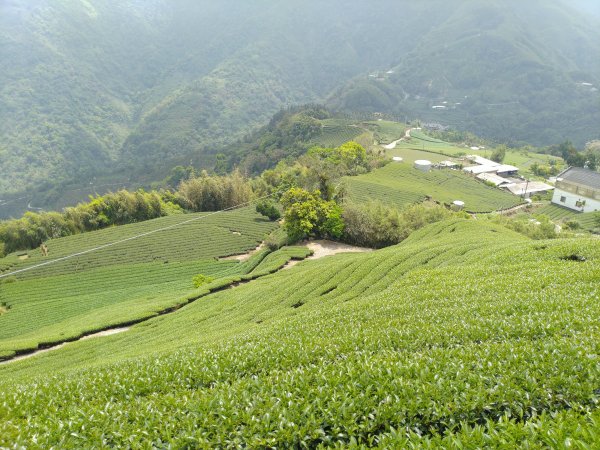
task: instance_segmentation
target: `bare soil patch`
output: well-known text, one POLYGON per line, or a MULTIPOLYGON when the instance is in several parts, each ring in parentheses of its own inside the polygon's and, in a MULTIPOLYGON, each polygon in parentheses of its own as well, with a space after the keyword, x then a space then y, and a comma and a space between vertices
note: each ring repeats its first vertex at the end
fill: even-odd
MULTIPOLYGON (((48 348, 41 349, 9 359, 5 361, 0 361, 0 364, 5 364, 14 362, 26 359, 45 353, 62 348, 69 343, 67 342, 55 345, 48 348)), ((122 328, 118 328, 106 330, 88 335, 81 338, 72 342, 76 342, 94 338, 96 338, 113 335, 127 331, 131 328, 127 327, 124 327, 122 328)))
POLYGON ((373 249, 355 246, 332 241, 326 240, 317 240, 309 242, 306 246, 313 251, 313 255, 308 257, 307 259, 317 259, 341 253, 347 253, 368 252, 373 251, 373 249))
POLYGON ((0 364, 6 364, 26 359, 30 358, 34 356, 52 351, 56 350, 65 346, 66 344, 67 343, 63 343, 49 348, 37 350, 33 352, 18 356, 15 357, 5 361, 0 361, 0 364))
POLYGON ((259 252, 263 249, 265 248, 265 244, 263 241, 258 247, 251 251, 247 253, 243 254, 235 255, 219 258, 219 260, 234 260, 242 262, 244 262, 251 258, 250 257, 259 252))
MULTIPOLYGON (((313 254, 304 260, 314 259, 317 259, 341 253, 360 253, 373 251, 374 249, 355 246, 332 241, 326 240, 317 240, 308 242, 305 246, 311 250, 312 250, 313 254)), ((290 260, 283 269, 289 269, 303 261, 303 260, 290 260)))
POLYGON ((85 336, 80 339, 81 341, 85 340, 102 337, 113 335, 128 331, 131 328, 127 327, 122 327, 124 328, 116 328, 103 331, 85 336))

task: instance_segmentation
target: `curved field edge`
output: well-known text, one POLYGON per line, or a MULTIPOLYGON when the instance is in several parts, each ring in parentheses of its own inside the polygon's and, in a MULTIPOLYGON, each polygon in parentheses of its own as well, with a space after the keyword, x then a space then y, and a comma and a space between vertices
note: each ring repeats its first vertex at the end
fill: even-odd
POLYGON ((148 321, 126 333, 99 340, 72 344, 51 354, 0 368, 0 445, 28 443, 35 435, 38 445, 74 448, 84 445, 231 446, 262 447, 376 445, 436 446, 465 442, 508 445, 520 438, 537 448, 559 442, 571 428, 582 443, 593 443, 597 434, 600 339, 598 289, 600 249, 595 239, 529 241, 498 226, 471 221, 454 221, 428 226, 397 246, 366 254, 342 255, 305 263, 232 290, 216 293, 173 314, 148 321), (572 255, 584 256, 586 261, 574 260, 572 255))
POLYGON ((367 174, 345 178, 349 200, 363 202, 378 200, 397 207, 401 207, 414 203, 419 203, 428 198, 433 200, 440 204, 451 205, 453 201, 460 200, 465 202, 465 211, 473 213, 484 213, 508 209, 522 204, 522 200, 518 197, 494 187, 490 187, 470 176, 459 171, 447 169, 436 169, 426 173, 418 170, 406 163, 392 162, 367 174))
MULTIPOLYGON (((155 317, 171 313, 190 303, 208 295, 233 286, 239 283, 245 283, 280 270, 291 260, 301 260, 312 254, 309 249, 302 247, 285 247, 272 253, 267 249, 258 252, 245 262, 223 264, 229 268, 219 273, 220 277, 203 287, 196 289, 188 289, 184 296, 165 293, 161 297, 150 302, 145 298, 139 297, 102 308, 91 309, 88 314, 82 314, 63 322, 59 322, 25 334, 21 334, 12 339, 5 339, 0 342, 0 362, 9 361, 13 358, 57 346, 63 343, 77 341, 84 337, 103 331, 138 324, 155 317), (118 308, 116 315, 114 309, 118 308)), ((44 279, 35 281, 44 283, 44 279)))

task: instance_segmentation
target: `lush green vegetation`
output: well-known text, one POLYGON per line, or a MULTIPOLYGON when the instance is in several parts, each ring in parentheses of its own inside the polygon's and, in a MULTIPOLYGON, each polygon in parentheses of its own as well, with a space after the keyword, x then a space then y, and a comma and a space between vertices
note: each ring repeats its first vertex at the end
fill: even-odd
POLYGON ((252 260, 242 264, 236 261, 221 261, 217 258, 244 253, 255 248, 277 224, 261 217, 248 208, 218 214, 198 214, 178 215, 51 240, 47 244, 50 257, 43 257, 37 249, 0 259, 0 274, 22 269, 41 263, 130 238, 145 233, 155 233, 79 256, 18 274, 11 278, 0 279, 0 303, 10 306, 10 313, 0 318, 0 356, 10 355, 14 351, 36 348, 40 344, 72 339, 84 333, 153 316, 166 309, 182 303, 182 299, 194 289, 193 277, 200 273, 213 278, 231 277, 251 273, 269 251, 259 253, 252 260))
POLYGON ((440 203, 449 204, 456 200, 465 201, 465 210, 476 212, 487 212, 511 207, 521 203, 519 198, 501 190, 490 187, 459 171, 449 170, 433 170, 428 173, 420 171, 405 163, 393 163, 362 176, 345 178, 348 199, 359 202, 366 202, 370 200, 379 200, 389 205, 394 205, 400 207, 413 203, 417 203, 429 198, 440 203))
MULTIPOLYGON (((56 208, 62 193, 86 189, 109 174, 119 174, 105 183, 133 188, 163 178, 173 166, 193 163, 198 167, 214 167, 219 152, 236 163, 249 133, 265 123, 280 108, 310 102, 321 102, 350 111, 384 112, 468 129, 501 142, 522 141, 550 144, 572 139, 578 147, 597 137, 598 63, 600 53, 598 31, 583 16, 559 4, 550 8, 540 0, 529 2, 526 8, 503 2, 482 6, 454 0, 438 5, 434 14, 428 4, 389 1, 377 8, 328 2, 326 7, 296 2, 276 3, 259 9, 246 5, 234 8, 206 0, 154 3, 143 8, 135 1, 124 1, 116 7, 100 0, 83 2, 68 0, 46 6, 15 0, 2 9, 0 32, 4 53, 0 84, 5 87, 0 94, 0 203, 8 192, 29 196, 35 186, 34 206, 56 208), (446 100, 447 110, 432 110, 431 106, 446 100), (382 69, 376 78, 366 76, 374 68, 382 69), (394 30, 384 39, 379 36, 382 29, 394 30), (397 27, 397 16, 411 18, 397 27), (525 38, 519 29, 531 29, 525 38), (394 73, 386 73, 392 61, 394 73), (532 21, 541 25, 531 30, 532 21)), ((309 140, 331 148, 358 137, 361 129, 336 117, 309 140)), ((378 134, 381 143, 401 136, 389 127, 378 134)), ((267 160, 287 151, 287 146, 275 145, 267 160)), ((20 215, 30 199, 6 215, 20 215)), ((263 159, 249 163, 260 173, 263 159)), ((105 192, 95 187, 82 195, 105 192)))
POLYGON ((386 113, 450 126, 462 130, 467 130, 495 141, 519 147, 524 144, 549 145, 571 138, 579 148, 596 135, 595 124, 600 121, 597 105, 600 93, 598 89, 598 64, 588 59, 589 55, 598 55, 600 47, 593 28, 597 26, 597 19, 577 17, 568 5, 558 2, 551 8, 540 0, 534 0, 524 5, 508 2, 489 2, 484 5, 467 2, 447 2, 437 5, 438 10, 429 17, 436 27, 419 32, 419 45, 400 58, 389 73, 381 72, 376 76, 355 78, 331 96, 330 103, 345 110, 386 113), (516 30, 530 29, 533 22, 537 24, 536 31, 525 36, 516 30), (567 64, 563 57, 564 53, 571 55, 567 64), (574 45, 575 35, 582 46, 574 45))
MULTIPOLYGON (((322 99, 342 81, 388 61, 398 51, 401 38, 377 44, 380 51, 372 52, 372 43, 364 40, 364 31, 353 26, 364 14, 361 7, 342 8, 338 5, 274 4, 258 9, 248 5, 217 4, 207 0, 182 0, 169 4, 154 3, 145 7, 128 0, 115 7, 100 0, 85 2, 70 0, 45 6, 17 0, 3 7, 0 26, 4 55, 0 81, 5 88, 0 95, 0 166, 4 167, 0 179, 0 194, 48 181, 91 180, 118 167, 126 180, 133 172, 134 178, 152 181, 163 177, 172 166, 189 163, 191 157, 197 166, 210 166, 214 161, 214 149, 227 143, 229 154, 236 153, 236 141, 267 121, 280 108, 322 99), (334 26, 345 32, 331 36, 327 30, 334 26), (299 17, 307 17, 307 23, 298 23, 299 17), (307 42, 307 34, 316 38, 307 42), (121 27, 124 19, 129 27, 121 27)), ((402 12, 401 5, 391 4, 364 23, 375 31, 380 16, 393 25, 391 12, 402 12)))
POLYGON ((253 197, 253 191, 249 182, 237 170, 228 175, 218 176, 210 176, 204 170, 197 177, 192 168, 176 167, 168 179, 178 187, 176 191, 129 192, 124 190, 102 196, 91 197, 89 202, 65 208, 62 213, 55 212, 27 213, 21 219, 0 221, 0 243, 4 244, 0 250, 0 258, 6 253, 35 248, 41 245, 46 240, 104 228, 111 226, 139 222, 171 214, 187 211, 216 211, 229 209, 248 204, 253 197))
POLYGON ((365 204, 360 204, 349 202, 344 203, 343 208, 344 233, 341 239, 345 242, 365 247, 380 248, 400 243, 416 230, 429 224, 441 221, 450 217, 459 215, 453 213, 445 207, 433 204, 420 204, 408 205, 401 209, 383 204, 381 201, 372 201, 365 204))
POLYGON ((25 360, 0 366, 0 445, 31 444, 69 448, 85 446, 235 446, 262 447, 377 445, 382 447, 497 446, 561 447, 566 441, 593 447, 598 432, 597 387, 599 382, 597 317, 600 311, 596 296, 600 251, 595 239, 531 241, 498 225, 480 221, 453 221, 436 224, 415 233, 398 246, 362 255, 349 254, 300 264, 292 269, 235 288, 209 295, 173 314, 153 319, 115 336, 67 344, 64 348, 25 360))
POLYGON ((547 216, 552 220, 563 225, 570 222, 575 222, 579 225, 575 229, 579 228, 590 231, 600 231, 600 212, 581 213, 553 204, 549 204, 537 210, 536 213, 547 216))
POLYGON ((121 191, 91 198, 88 203, 81 203, 74 207, 68 207, 61 213, 56 212, 40 213, 27 212, 21 219, 4 221, 0 221, 0 242, 2 246, 0 250, 0 258, 6 253, 35 248, 41 245, 46 240, 104 228, 111 226, 144 221, 174 213, 182 212, 181 208, 170 200, 175 200, 175 196, 153 192, 147 193, 142 190, 135 192, 121 191))
POLYGON ((299 188, 292 188, 285 193, 281 198, 281 202, 284 208, 284 228, 291 240, 296 241, 310 237, 339 239, 343 235, 344 229, 344 222, 342 218, 342 208, 333 200, 324 200, 321 196, 321 191, 310 192, 299 188))

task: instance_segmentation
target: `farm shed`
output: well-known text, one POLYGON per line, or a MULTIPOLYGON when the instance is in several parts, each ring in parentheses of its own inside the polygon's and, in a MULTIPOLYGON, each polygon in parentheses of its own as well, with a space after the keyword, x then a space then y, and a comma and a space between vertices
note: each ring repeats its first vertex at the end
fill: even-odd
POLYGON ((476 164, 481 165, 493 167, 491 166, 497 166, 501 165, 501 164, 486 158, 482 157, 478 155, 467 155, 466 158, 476 164))
POLYGON ((600 211, 600 173, 584 168, 571 167, 557 175, 555 191, 553 196, 552 203, 577 211, 586 212, 600 211))
POLYGON ((522 196, 525 198, 529 198, 532 195, 538 193, 546 192, 554 189, 554 187, 545 183, 541 182, 533 181, 528 182, 516 183, 505 186, 509 191, 515 195, 522 196))
POLYGON ((493 173, 480 173, 476 178, 483 181, 492 183, 498 187, 504 187, 508 185, 513 184, 511 181, 493 173))
POLYGON ((480 165, 467 167, 462 170, 476 175, 484 173, 496 173, 499 175, 503 174, 506 175, 512 175, 517 173, 519 169, 514 166, 494 163, 494 165, 480 165))
POLYGON ((499 166, 498 166, 496 171, 495 172, 499 175, 515 175, 519 170, 519 168, 515 166, 503 164, 499 166))

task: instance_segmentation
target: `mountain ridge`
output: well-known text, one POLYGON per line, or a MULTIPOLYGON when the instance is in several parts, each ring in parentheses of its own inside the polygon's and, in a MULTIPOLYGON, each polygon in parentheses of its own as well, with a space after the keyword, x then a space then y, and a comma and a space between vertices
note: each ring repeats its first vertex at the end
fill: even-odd
MULTIPOLYGON (((520 22, 515 19, 515 3, 493 2, 483 6, 468 2, 386 2, 376 9, 357 4, 290 2, 274 4, 264 1, 245 3, 233 0, 224 3, 156 0, 150 3, 131 0, 114 5, 104 0, 27 3, 22 0, 11 0, 1 4, 0 37, 3 43, 0 77, 0 167, 0 194, 23 190, 49 179, 55 182, 86 179, 120 168, 136 179, 165 165, 175 165, 192 157, 200 161, 214 147, 233 146, 237 139, 268 121, 274 112, 289 105, 329 100, 329 106, 350 111, 376 111, 443 122, 500 140, 552 143, 568 138, 578 144, 599 137, 594 126, 598 118, 598 94, 582 87, 583 81, 600 85, 600 54, 591 21, 561 3, 528 5, 520 22), (496 84, 482 84, 481 75, 467 71, 453 60, 489 54, 489 46, 516 57, 496 84), (432 102, 447 90, 457 97, 473 96, 472 104, 448 118, 431 110, 432 102), (504 19, 507 37, 486 32, 482 43, 465 23, 477 24, 482 15, 490 26, 504 19), (526 95, 531 105, 505 106, 506 111, 488 111, 488 104, 504 103, 507 96, 497 90, 526 95), (529 33, 542 36, 534 42, 523 34, 527 17, 535 13, 535 6, 544 6, 545 21, 538 20, 529 33), (537 82, 550 84, 552 90, 530 93, 521 87, 537 82), (378 68, 396 73, 382 81, 364 77, 378 68), (553 24, 560 21, 565 29, 558 34, 553 24), (443 78, 464 87, 453 90, 443 78), (429 95, 427 102, 414 100, 421 94, 429 95), (524 69, 533 73, 514 81, 524 69), (546 57, 553 61, 545 66, 538 63, 546 57), (482 92, 472 95, 472 83, 482 92), (448 72, 438 75, 450 60, 448 72), (421 87, 431 78, 431 89, 421 87), (540 109, 550 112, 538 118, 540 109), (456 48, 443 49, 454 41, 456 48)), ((491 60, 484 73, 497 73, 499 67, 491 60)))

